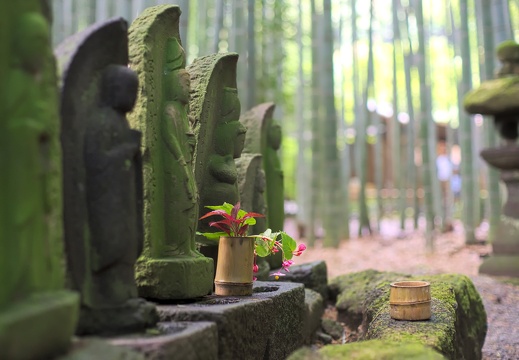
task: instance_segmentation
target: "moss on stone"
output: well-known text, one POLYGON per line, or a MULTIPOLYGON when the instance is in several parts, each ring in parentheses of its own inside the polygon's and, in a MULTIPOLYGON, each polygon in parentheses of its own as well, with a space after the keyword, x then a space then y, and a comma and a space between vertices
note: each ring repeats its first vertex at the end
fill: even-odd
POLYGON ((519 60, 519 44, 513 40, 508 40, 499 44, 496 50, 496 52, 497 56, 500 61, 509 60, 519 60))
POLYGON ((463 105, 467 112, 474 114, 493 115, 501 115, 517 113, 519 110, 517 99, 519 95, 519 76, 515 75, 486 81, 482 83, 478 88, 474 89, 466 94, 463 105))
POLYGON ((338 320, 345 323, 351 327, 356 328, 361 324, 364 311, 364 304, 368 293, 374 290, 376 295, 372 297, 372 301, 381 302, 388 301, 389 293, 386 298, 379 298, 385 292, 381 290, 390 283, 396 280, 410 278, 407 275, 389 272, 381 272, 371 269, 363 271, 339 276, 332 279, 329 284, 329 291, 332 302, 334 301, 339 314, 338 320))
POLYGON ((371 340, 339 345, 329 345, 320 349, 317 353, 327 360, 344 359, 367 360, 403 360, 407 359, 420 360, 439 360, 444 358, 441 354, 428 347, 416 342, 403 342, 375 340, 371 340))
POLYGON ((451 359, 480 359, 487 327, 486 320, 486 315, 481 298, 469 278, 463 275, 451 274, 424 276, 419 277, 395 273, 387 273, 370 270, 345 275, 332 279, 330 287, 337 295, 337 308, 342 316, 363 316, 364 339, 380 339, 400 342, 407 341, 417 341, 432 347, 451 359), (423 280, 431 283, 432 308, 432 318, 428 321, 411 322, 392 320, 389 314, 389 297, 390 283, 405 278, 413 280, 423 280))

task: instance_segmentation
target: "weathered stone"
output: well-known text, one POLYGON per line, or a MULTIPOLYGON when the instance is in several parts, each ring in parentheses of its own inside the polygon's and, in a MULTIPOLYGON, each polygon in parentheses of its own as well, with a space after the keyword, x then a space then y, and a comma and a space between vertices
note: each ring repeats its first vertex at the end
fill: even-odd
POLYGON ((132 24, 129 31, 130 45, 130 67, 137 72, 141 83, 139 96, 135 109, 129 116, 130 124, 143 132, 144 204, 144 251, 137 264, 137 282, 139 293, 142 297, 166 300, 195 298, 211 293, 214 271, 212 260, 203 256, 196 250, 195 236, 198 213, 198 193, 193 170, 193 154, 195 139, 189 123, 188 115, 190 79, 185 69, 185 53, 180 44, 179 29, 180 10, 177 6, 161 5, 146 9, 132 24))
MULTIPOLYGON (((279 158, 277 153, 281 145, 282 138, 281 127, 272 118, 275 106, 272 102, 258 105, 242 115, 240 119, 247 129, 244 151, 246 153, 262 154, 263 158, 263 168, 265 172, 266 184, 267 220, 267 226, 274 231, 278 231, 283 230, 284 224, 284 188, 283 181, 284 177, 279 158)), ((281 267, 282 259, 281 252, 267 258, 272 268, 277 268, 281 267)))
POLYGON ((502 78, 494 79, 483 82, 479 87, 467 93, 464 99, 464 106, 466 111, 473 114, 494 115, 499 115, 516 114, 519 110, 519 105, 516 100, 519 92, 519 76, 511 76, 502 78))
POLYGON ((76 339, 71 348, 66 354, 57 358, 56 360, 90 360, 94 359, 99 360, 145 360, 145 356, 143 354, 127 349, 112 345, 105 341, 97 339, 76 339))
MULTIPOLYGON (((305 288, 314 290, 321 294, 321 295, 325 301, 329 298, 328 289, 327 267, 325 261, 316 261, 314 262, 291 266, 289 272, 286 272, 286 276, 280 277, 279 281, 285 281, 301 283, 305 285, 305 288)), ((280 269, 272 271, 275 272, 280 271, 280 269)))
POLYGON ((322 348, 317 352, 327 360, 343 359, 374 360, 382 359, 387 360, 438 360, 445 359, 442 355, 429 347, 419 343, 413 342, 396 342, 376 340, 364 341, 339 345, 329 345, 322 348))
POLYGON ((219 359, 277 359, 284 359, 304 342, 302 331, 305 311, 304 296, 304 287, 300 284, 255 281, 253 295, 249 297, 210 297, 191 304, 158 306, 159 313, 163 321, 211 321, 216 323, 218 328, 218 343, 219 359))
POLYGON ((0 108, 2 115, 0 122, 0 233, 0 358, 17 360, 49 358, 65 351, 69 345, 77 322, 79 299, 78 294, 64 290, 63 245, 61 152, 59 142, 59 123, 55 63, 50 44, 50 1, 28 0, 23 2, 3 3, 0 15, 1 32, 0 39, 0 108))
POLYGON ((337 340, 341 338, 342 337, 344 333, 344 329, 342 325, 338 322, 331 319, 323 319, 322 322, 322 327, 323 331, 329 335, 334 339, 337 340))
POLYGON ((311 343, 315 333, 320 329, 321 325, 321 319, 324 313, 324 302, 322 296, 318 293, 310 289, 305 289, 305 302, 306 310, 304 319, 303 330, 304 343, 309 344, 311 343))
POLYGON ((335 305, 338 311, 338 321, 342 322, 352 329, 357 329, 362 323, 363 315, 365 310, 364 303, 367 294, 379 284, 383 282, 391 282, 405 279, 410 276, 388 272, 381 272, 374 270, 367 270, 359 272, 342 275, 331 279, 329 286, 331 300, 335 302, 335 305))
POLYGON ((125 115, 132 109, 137 96, 138 82, 136 74, 128 68, 128 44, 126 20, 114 19, 96 24, 64 40, 55 51, 59 62, 61 89, 61 134, 63 154, 64 188, 64 212, 66 251, 70 286, 81 293, 81 311, 77 334, 100 334, 138 331, 154 325, 159 319, 153 305, 137 297, 134 265, 142 250, 143 241, 142 224, 142 165, 140 151, 140 133, 129 128, 125 115))
MULTIPOLYGON (((266 214, 266 209, 264 197, 265 185, 265 176, 262 167, 262 162, 261 155, 257 154, 242 154, 240 158, 235 159, 238 175, 238 185, 241 208, 247 211, 262 214, 266 214)), ((256 262, 260 270, 255 275, 258 280, 267 280, 269 276, 270 265, 264 257, 256 257, 256 262)), ((263 232, 267 229, 266 218, 258 217, 255 225, 249 228, 248 234, 259 234, 263 232)))
POLYGON ((340 284, 344 291, 336 299, 341 299, 343 310, 348 306, 357 309, 361 309, 363 316, 364 339, 377 339, 397 341, 417 341, 433 348, 449 359, 481 359, 481 351, 487 330, 486 315, 481 299, 470 279, 462 275, 437 275, 414 277, 407 275, 381 272, 371 270, 352 274, 340 276, 338 280, 333 279, 331 283, 340 284), (426 280, 431 283, 432 309, 432 316, 430 320, 413 322, 392 320, 389 314, 389 284, 400 279, 426 280), (356 283, 354 279, 363 279, 363 285, 355 290, 346 284, 356 283))
POLYGON ((164 360, 171 359, 194 360, 214 360, 218 359, 218 337, 216 324, 211 322, 173 322, 169 323, 161 323, 157 324, 156 333, 150 332, 140 337, 121 337, 110 340, 111 344, 135 350, 143 354, 147 360, 164 360))
MULTIPOLYGON (((246 130, 239 121, 239 116, 241 109, 236 88, 236 67, 238 55, 233 53, 214 54, 198 58, 187 68, 192 80, 193 89, 190 104, 190 114, 194 122, 194 130, 196 135, 195 170, 196 183, 200 191, 199 213, 201 217, 209 211, 205 206, 220 205, 226 202, 232 204, 237 203, 239 199, 238 182, 238 174, 234 160, 240 156, 243 149, 246 130)), ((202 253, 212 256, 216 263, 217 241, 212 241, 198 235, 197 240, 202 246, 202 253)), ((208 225, 213 219, 207 218, 198 222, 198 231, 202 233, 215 231, 208 225)))

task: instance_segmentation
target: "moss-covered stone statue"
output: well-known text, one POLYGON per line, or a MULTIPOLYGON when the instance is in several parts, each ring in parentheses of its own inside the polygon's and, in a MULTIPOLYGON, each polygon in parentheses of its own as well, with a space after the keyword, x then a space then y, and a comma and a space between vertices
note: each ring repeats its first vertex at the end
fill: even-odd
POLYGON ((50 358, 67 350, 77 322, 79 303, 79 296, 75 292, 64 290, 65 280, 64 261, 63 257, 61 155, 59 144, 59 124, 55 66, 50 43, 49 2, 28 0, 23 2, 2 4, 0 14, 0 110, 2 114, 0 123, 0 229, 0 359, 35 359, 50 358))
POLYGON ((519 118, 519 45, 513 41, 506 41, 497 48, 497 56, 501 62, 501 66, 496 73, 497 78, 484 82, 477 88, 468 93, 463 101, 467 112, 493 116, 493 120, 500 135, 505 141, 505 145, 498 147, 484 149, 481 153, 481 157, 492 166, 500 170, 502 179, 506 185, 508 197, 503 207, 503 211, 495 240, 492 245, 493 254, 483 262, 479 270, 485 274, 519 277, 519 153, 519 146, 517 146, 519 118))
MULTIPOLYGON (((238 175, 238 186, 241 206, 244 210, 262 214, 266 213, 266 207, 264 195, 266 185, 264 172, 262 168, 262 156, 259 154, 242 154, 239 158, 235 159, 238 175)), ((270 266, 264 257, 257 257, 256 260, 259 270, 255 275, 258 280, 266 280, 269 274, 270 266)), ((249 229, 249 234, 258 234, 264 232, 267 228, 266 217, 256 219, 256 224, 249 229)))
MULTIPOLYGON (((269 102, 258 105, 242 115, 240 119, 247 129, 244 153, 258 153, 263 155, 263 168, 265 172, 266 182, 267 222, 268 227, 275 231, 279 231, 283 230, 284 222, 284 189, 283 180, 284 178, 278 154, 282 139, 281 126, 272 118, 275 107, 274 103, 269 102)), ((281 254, 277 254, 268 258, 272 268, 280 268, 282 263, 281 254)))
POLYGON ((61 133, 64 158, 64 205, 65 233, 70 285, 81 293, 81 314, 77 334, 98 334, 125 333, 141 330, 154 325, 159 318, 153 305, 138 297, 135 281, 135 263, 142 251, 143 243, 142 214, 142 163, 140 151, 140 132, 130 129, 125 115, 134 107, 138 88, 138 77, 128 66, 127 22, 121 18, 94 25, 66 39, 56 48, 61 74, 61 133))
MULTIPOLYGON (((238 175, 234 160, 240 156, 243 149, 246 130, 239 121, 239 116, 241 109, 236 88, 236 66, 238 55, 231 53, 226 54, 214 54, 196 59, 187 69, 191 76, 193 90, 190 105, 190 113, 193 118, 197 143, 195 157, 195 175, 200 194, 199 212, 201 216, 210 211, 204 206, 213 205, 220 205, 225 202, 235 204, 239 199, 239 194, 237 182, 238 175)), ((200 236, 196 238, 202 245, 202 251, 215 258, 217 245, 204 237, 200 236)), ((206 219, 198 223, 198 232, 214 232, 213 228, 208 225, 211 219, 206 219)))
POLYGON ((132 24, 129 31, 130 47, 130 67, 137 72, 141 83, 139 97, 135 109, 129 116, 130 125, 143 132, 144 194, 144 229, 145 237, 143 254, 137 264, 137 282, 140 295, 147 298, 166 300, 195 298, 211 293, 214 274, 213 262, 199 253, 195 246, 195 235, 198 216, 198 194, 193 167, 193 153, 195 146, 195 138, 188 119, 190 83, 189 73, 185 69, 185 54, 180 42, 179 31, 180 9, 176 6, 162 5, 146 9, 132 24))

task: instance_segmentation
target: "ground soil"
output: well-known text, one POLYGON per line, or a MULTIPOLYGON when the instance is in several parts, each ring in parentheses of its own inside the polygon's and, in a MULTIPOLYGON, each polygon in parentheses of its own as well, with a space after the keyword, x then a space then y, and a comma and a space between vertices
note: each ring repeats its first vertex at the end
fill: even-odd
MULTIPOLYGON (((380 232, 360 238, 356 237, 341 242, 338 248, 324 248, 319 240, 300 257, 296 259, 296 264, 320 260, 326 260, 329 279, 338 275, 368 269, 374 269, 382 271, 393 271, 414 274, 458 273, 467 275, 471 278, 482 297, 487 314, 488 330, 483 350, 483 359, 519 360, 519 279, 496 278, 477 274, 479 265, 491 251, 491 246, 484 243, 468 246, 464 244, 463 230, 461 224, 455 223, 453 231, 436 235, 434 252, 429 254, 426 250, 422 226, 417 230, 412 230, 412 224, 408 224, 405 232, 399 229, 397 221, 386 220, 381 223, 380 232)), ((356 341, 356 332, 345 327, 346 333, 341 342, 356 341)), ((297 235, 295 224, 289 220, 286 229, 292 235, 297 235)), ((479 239, 484 240, 487 234, 483 225, 476 234, 479 239)), ((326 311, 325 317, 334 318, 335 310, 331 305, 326 311)), ((356 233, 354 222, 350 233, 356 233)), ((306 243, 302 237, 301 242, 306 243)))

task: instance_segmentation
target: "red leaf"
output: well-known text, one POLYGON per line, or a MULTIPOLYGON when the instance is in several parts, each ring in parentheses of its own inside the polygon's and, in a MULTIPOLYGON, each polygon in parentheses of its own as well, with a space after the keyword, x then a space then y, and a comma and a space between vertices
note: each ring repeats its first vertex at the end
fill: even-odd
POLYGON ((238 213, 240 209, 240 202, 238 201, 234 206, 231 212, 231 216, 235 219, 237 219, 238 213))
POLYGON ((227 215, 225 211, 221 210, 214 210, 212 211, 207 213, 198 219, 201 220, 208 217, 215 215, 219 215, 223 216, 224 214, 227 215))

